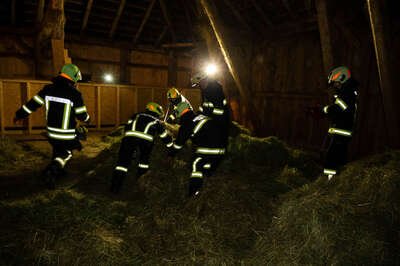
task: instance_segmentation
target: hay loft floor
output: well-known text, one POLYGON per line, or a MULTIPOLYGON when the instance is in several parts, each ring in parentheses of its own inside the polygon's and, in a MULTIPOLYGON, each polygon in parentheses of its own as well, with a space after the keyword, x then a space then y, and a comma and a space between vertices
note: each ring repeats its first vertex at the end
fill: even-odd
POLYGON ((319 175, 320 167, 312 155, 290 148, 274 137, 262 139, 249 136, 245 129, 235 126, 230 142, 230 153, 215 174, 207 179, 204 191, 198 198, 189 200, 185 197, 190 165, 190 152, 188 148, 174 160, 165 160, 165 150, 158 144, 153 152, 152 171, 136 181, 133 167, 120 195, 114 196, 107 191, 120 136, 90 137, 84 151, 76 154, 68 167, 69 175, 61 180, 56 191, 47 191, 41 187, 40 172, 49 159, 49 146, 36 143, 18 143, 6 138, 0 140, 0 265, 133 265, 137 264, 156 265, 219 265, 223 264, 266 265, 332 264, 339 265, 389 265, 400 264, 400 152, 393 151, 350 163, 342 174, 329 183, 319 175))

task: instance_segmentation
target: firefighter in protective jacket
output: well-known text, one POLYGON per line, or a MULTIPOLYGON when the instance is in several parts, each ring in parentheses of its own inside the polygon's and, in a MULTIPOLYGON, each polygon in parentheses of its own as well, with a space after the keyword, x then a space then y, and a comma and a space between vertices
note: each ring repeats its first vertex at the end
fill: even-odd
POLYGON ((177 107, 179 112, 180 124, 181 125, 176 139, 170 146, 169 154, 173 155, 183 148, 184 145, 189 138, 192 140, 194 151, 191 176, 189 182, 189 196, 197 196, 202 187, 204 176, 208 176, 217 166, 225 154, 226 152, 226 143, 224 133, 226 129, 221 126, 214 118, 201 114, 197 115, 192 111, 186 103, 180 103, 177 107))
POLYGON ((327 175, 329 180, 338 173, 338 169, 347 162, 347 147, 353 135, 353 130, 356 117, 358 92, 358 82, 352 78, 350 70, 344 66, 335 68, 331 71, 328 77, 328 86, 334 90, 333 103, 324 107, 322 112, 326 115, 330 122, 328 133, 330 137, 330 143, 326 155, 324 169, 324 174, 327 175))
POLYGON ((46 182, 47 186, 52 190, 55 186, 55 179, 63 173, 63 169, 72 156, 72 151, 76 149, 80 150, 82 147, 76 133, 77 119, 88 124, 90 118, 80 92, 76 88, 76 84, 81 78, 81 73, 78 67, 72 64, 67 64, 62 67, 59 75, 53 79, 51 84, 45 86, 31 99, 18 110, 14 119, 14 122, 25 118, 42 106, 45 106, 46 111, 47 129, 48 140, 51 145, 53 150, 52 161, 45 170, 46 182))
POLYGON ((148 171, 150 155, 153 148, 155 135, 159 135, 164 143, 168 143, 172 142, 172 139, 162 125, 162 121, 160 119, 164 115, 162 107, 158 104, 150 101, 146 106, 146 110, 136 114, 129 120, 125 127, 124 137, 121 142, 117 164, 114 169, 111 187, 111 191, 114 193, 118 193, 121 188, 123 180, 126 176, 134 153, 138 151, 139 155, 137 173, 137 177, 139 177, 148 171))
POLYGON ((230 115, 230 111, 229 106, 227 101, 221 84, 217 82, 214 78, 210 77, 204 70, 193 75, 191 79, 192 87, 199 87, 201 91, 202 99, 202 103, 198 110, 205 115, 213 118, 213 120, 218 122, 226 131, 224 134, 226 143, 228 141, 229 129, 231 120, 230 115))
POLYGON ((189 101, 174 87, 171 87, 167 92, 167 96, 169 103, 168 113, 168 117, 166 117, 166 122, 170 123, 171 124, 178 124, 179 122, 177 118, 178 117, 177 110, 176 108, 178 104, 182 102, 186 102, 190 107, 191 111, 193 109, 189 101))

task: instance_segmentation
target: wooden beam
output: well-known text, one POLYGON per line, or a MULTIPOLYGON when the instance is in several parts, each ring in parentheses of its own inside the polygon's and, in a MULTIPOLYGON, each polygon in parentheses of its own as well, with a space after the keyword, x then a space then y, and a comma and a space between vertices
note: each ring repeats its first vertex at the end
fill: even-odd
POLYGON ((248 30, 252 29, 251 28, 241 14, 237 9, 231 2, 230 0, 224 0, 224 2, 229 8, 232 12, 233 14, 240 23, 248 30))
POLYGON ((124 8, 125 6, 126 0, 121 0, 117 13, 116 17, 114 18, 111 29, 109 33, 109 38, 113 38, 115 32, 121 16, 124 8))
POLYGON ((170 31, 173 42, 176 42, 176 36, 175 31, 171 22, 170 18, 169 13, 165 4, 164 0, 159 0, 159 1, 162 11, 164 18, 168 26, 169 31, 170 31))
POLYGON ((194 43, 192 42, 188 42, 190 43, 175 43, 163 44, 162 47, 165 48, 183 48, 194 47, 194 43))
POLYGON ((283 4, 288 12, 291 18, 294 20, 296 19, 296 16, 294 15, 289 2, 288 0, 282 0, 283 4))
POLYGON ((169 52, 168 69, 168 86, 177 86, 177 59, 173 51, 171 51, 169 52))
POLYGON ((133 40, 133 45, 136 45, 137 42, 145 25, 147 21, 150 16, 152 10, 155 2, 155 0, 151 0, 151 1, 146 11, 139 28, 137 31, 133 40))
POLYGON ((324 68, 324 73, 328 73, 331 68, 333 67, 334 63, 334 59, 332 49, 332 43, 330 26, 329 21, 327 4, 326 0, 316 0, 316 5, 318 25, 319 29, 321 46, 322 52, 322 56, 324 68))
POLYGON ((168 26, 165 26, 163 30, 157 40, 155 44, 153 45, 156 47, 158 47, 165 35, 168 30, 168 26))
POLYGON ((82 23, 81 30, 80 34, 82 35, 85 30, 87 26, 88 19, 92 8, 93 2, 93 0, 88 0, 87 3, 83 19, 82 23))
POLYGON ((11 24, 14 26, 16 23, 16 0, 12 0, 11 3, 11 24))
POLYGON ((382 2, 378 0, 366 0, 368 8, 369 16, 373 39, 378 70, 380 86, 380 91, 382 98, 385 121, 386 127, 385 131, 387 132, 386 144, 393 148, 400 146, 400 116, 398 110, 399 110, 394 85, 394 74, 391 70, 390 53, 387 48, 389 46, 385 35, 388 35, 388 25, 383 16, 383 9, 382 2))
POLYGON ((193 31, 193 25, 189 10, 187 7, 187 1, 183 0, 180 1, 181 6, 183 6, 185 14, 186 19, 188 24, 187 24, 189 29, 191 40, 194 41, 195 39, 193 31))
POLYGON ((0 81, 0 132, 2 136, 5 134, 5 123, 4 118, 5 120, 4 113, 4 101, 3 97, 4 97, 3 81, 0 81))
POLYGON ((273 25, 271 21, 266 15, 264 11, 259 5, 257 1, 258 0, 251 0, 252 3, 255 8, 261 17, 264 23, 270 27, 272 27, 272 25, 273 25))
POLYGON ((42 22, 44 14, 45 0, 39 0, 38 3, 37 10, 36 23, 38 24, 42 22))

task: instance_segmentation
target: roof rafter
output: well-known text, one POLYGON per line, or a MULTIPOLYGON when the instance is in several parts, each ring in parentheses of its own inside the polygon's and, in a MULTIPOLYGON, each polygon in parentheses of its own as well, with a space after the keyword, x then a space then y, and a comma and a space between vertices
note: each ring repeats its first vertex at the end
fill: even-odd
POLYGON ((168 26, 169 31, 170 31, 173 42, 176 42, 176 36, 175 31, 171 22, 169 14, 166 6, 164 0, 159 0, 159 1, 162 11, 164 18, 168 26))
POLYGON ((158 47, 165 35, 168 30, 168 26, 164 26, 164 28, 157 40, 155 44, 153 45, 156 47, 158 47))
POLYGON ((240 23, 247 29, 251 29, 251 27, 249 25, 240 13, 236 8, 231 2, 230 0, 224 0, 224 3, 229 7, 233 14, 240 23))
POLYGON ((112 26, 109 33, 109 38, 113 38, 115 32, 121 16, 124 8, 125 6, 126 0, 121 0, 117 13, 117 14, 113 21, 112 26))
POLYGON ((182 0, 180 1, 182 6, 183 6, 187 22, 188 22, 188 24, 191 40, 194 41, 195 37, 194 39, 193 29, 193 25, 190 15, 189 10, 186 4, 186 1, 184 0, 182 0))
POLYGON ((259 5, 256 0, 251 0, 252 3, 255 8, 261 17, 265 24, 266 24, 271 27, 272 25, 273 27, 273 23, 271 21, 266 15, 264 11, 259 5))
POLYGON ((150 16, 152 10, 155 2, 157 0, 151 0, 151 1, 146 11, 140 26, 136 33, 134 38, 133 41, 134 46, 137 42, 145 25, 147 21, 150 16))
POLYGON ((37 11, 36 22, 39 23, 42 21, 44 14, 45 0, 39 0, 38 2, 37 11))
POLYGON ((85 12, 83 19, 81 29, 81 33, 80 31, 81 35, 82 35, 85 30, 87 26, 88 19, 92 8, 93 2, 93 0, 88 0, 86 7, 85 12))

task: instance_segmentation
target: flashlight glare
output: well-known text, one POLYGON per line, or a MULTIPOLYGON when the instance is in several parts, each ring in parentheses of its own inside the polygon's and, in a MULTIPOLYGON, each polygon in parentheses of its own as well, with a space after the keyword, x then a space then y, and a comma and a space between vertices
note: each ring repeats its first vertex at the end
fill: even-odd
POLYGON ((103 77, 106 82, 112 82, 113 80, 113 76, 110 74, 105 74, 104 77, 103 77))
POLYGON ((218 70, 216 65, 214 64, 208 64, 205 69, 206 74, 208 75, 212 75, 216 74, 217 70, 218 70))

